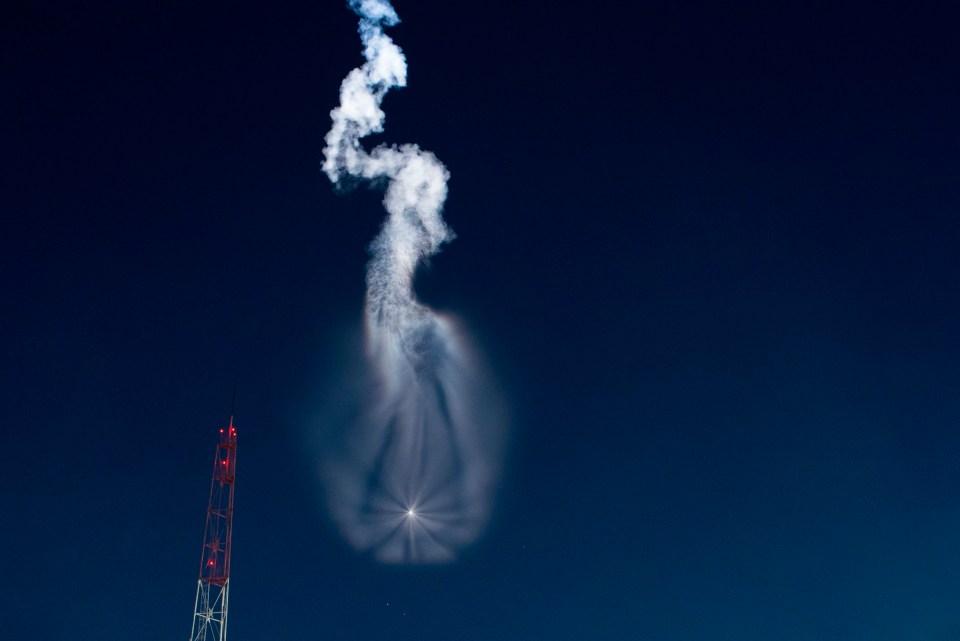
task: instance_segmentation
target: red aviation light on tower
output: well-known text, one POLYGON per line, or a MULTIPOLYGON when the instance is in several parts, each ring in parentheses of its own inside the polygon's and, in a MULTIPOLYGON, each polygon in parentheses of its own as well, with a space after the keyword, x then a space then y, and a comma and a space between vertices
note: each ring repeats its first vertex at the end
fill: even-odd
POLYGON ((221 427, 219 441, 216 448, 199 574, 191 641, 226 641, 226 632, 232 538, 232 524, 234 505, 234 486, 236 466, 236 432, 231 414, 227 432, 221 427))

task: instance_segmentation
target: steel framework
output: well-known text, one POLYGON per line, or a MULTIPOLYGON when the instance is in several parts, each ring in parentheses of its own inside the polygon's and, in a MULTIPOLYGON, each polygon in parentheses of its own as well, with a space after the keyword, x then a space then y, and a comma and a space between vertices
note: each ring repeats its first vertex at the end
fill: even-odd
POLYGON ((226 641, 231 548, 237 437, 232 415, 228 427, 220 430, 220 437, 216 450, 206 522, 192 628, 190 641, 226 641))

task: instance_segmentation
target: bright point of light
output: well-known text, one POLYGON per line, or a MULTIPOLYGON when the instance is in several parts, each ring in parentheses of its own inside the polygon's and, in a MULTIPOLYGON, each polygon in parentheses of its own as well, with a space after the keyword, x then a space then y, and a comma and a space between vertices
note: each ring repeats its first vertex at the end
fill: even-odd
POLYGON ((415 517, 416 515, 416 513, 414 509, 413 508, 409 508, 407 512, 407 516, 410 517, 415 517))

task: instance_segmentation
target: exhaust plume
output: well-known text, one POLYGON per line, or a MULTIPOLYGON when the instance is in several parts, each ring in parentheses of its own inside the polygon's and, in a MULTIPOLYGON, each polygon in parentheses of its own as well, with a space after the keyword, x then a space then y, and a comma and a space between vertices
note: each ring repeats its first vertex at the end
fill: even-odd
POLYGON ((325 139, 323 170, 334 184, 343 188, 360 181, 386 182, 384 205, 388 215, 372 245, 366 280, 364 372, 350 402, 357 417, 338 446, 330 449, 322 465, 330 512, 348 541, 360 550, 371 550, 379 559, 390 562, 434 562, 452 559, 458 550, 476 539, 488 519, 501 456, 503 407, 458 321, 435 312, 415 299, 413 283, 416 268, 455 236, 441 217, 449 174, 437 157, 413 144, 397 146, 380 145, 368 152, 360 143, 365 136, 383 131, 385 116, 380 104, 390 88, 406 86, 406 57, 383 29, 400 21, 392 6, 385 0, 350 0, 349 6, 360 16, 359 31, 366 63, 348 73, 340 88, 340 105, 331 112, 332 126, 325 139))

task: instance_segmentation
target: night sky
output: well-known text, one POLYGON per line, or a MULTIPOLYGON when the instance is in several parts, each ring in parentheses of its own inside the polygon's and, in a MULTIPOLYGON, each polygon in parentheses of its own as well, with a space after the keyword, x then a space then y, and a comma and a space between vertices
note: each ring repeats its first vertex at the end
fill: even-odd
POLYGON ((386 132, 371 142, 414 143, 435 152, 452 174, 445 216, 458 237, 421 269, 416 286, 422 301, 465 320, 499 380, 511 410, 510 444, 494 516, 483 538, 450 566, 386 566, 350 548, 325 513, 317 469, 325 409, 357 354, 369 244, 384 218, 377 189, 337 194, 320 170, 324 137, 342 76, 362 62, 355 16, 342 1, 245 2, 12 1, 0 7, 0 505, 0 639, 183 640, 189 635, 214 447, 237 379, 238 462, 229 631, 231 641, 278 639, 524 641, 554 640, 745 641, 960 639, 960 260, 960 56, 950 11, 919 3, 477 3, 395 0, 402 24, 387 31, 408 56, 409 87, 386 96, 386 132))

